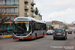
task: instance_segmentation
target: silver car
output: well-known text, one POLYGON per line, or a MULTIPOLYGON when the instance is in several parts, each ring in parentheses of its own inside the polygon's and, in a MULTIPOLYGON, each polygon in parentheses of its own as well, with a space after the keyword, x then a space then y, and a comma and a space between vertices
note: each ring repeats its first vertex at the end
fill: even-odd
POLYGON ((47 35, 53 35, 54 30, 53 32, 53 30, 48 30, 47 33, 47 35))

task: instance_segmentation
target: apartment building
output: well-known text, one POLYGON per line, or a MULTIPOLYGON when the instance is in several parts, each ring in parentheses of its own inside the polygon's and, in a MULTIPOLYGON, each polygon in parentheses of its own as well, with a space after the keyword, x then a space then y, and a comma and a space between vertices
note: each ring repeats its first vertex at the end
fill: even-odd
POLYGON ((14 28, 13 25, 13 23, 10 27, 9 25, 10 21, 14 20, 14 14, 16 17, 20 16, 18 17, 23 17, 21 16, 25 17, 23 16, 28 17, 29 16, 34 18, 35 17, 35 13, 34 4, 35 6, 34 0, 0 0, 0 7, 2 7, 4 11, 5 14, 3 15, 7 14, 5 15, 8 15, 8 17, 11 17, 11 20, 7 22, 6 22, 2 25, 1 29, 7 29, 8 28, 13 29, 14 28))
POLYGON ((42 20, 42 15, 38 14, 37 16, 36 14, 36 17, 33 17, 38 20, 38 19, 41 20, 42 20))

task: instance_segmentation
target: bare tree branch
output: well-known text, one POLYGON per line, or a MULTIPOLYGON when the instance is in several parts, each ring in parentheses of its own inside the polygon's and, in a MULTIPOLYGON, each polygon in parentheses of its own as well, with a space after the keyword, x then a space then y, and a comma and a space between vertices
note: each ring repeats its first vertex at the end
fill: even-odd
POLYGON ((5 22, 9 21, 11 18, 12 17, 7 17, 9 16, 5 14, 7 14, 7 10, 6 10, 2 7, 0 5, 0 25, 1 25, 5 22))

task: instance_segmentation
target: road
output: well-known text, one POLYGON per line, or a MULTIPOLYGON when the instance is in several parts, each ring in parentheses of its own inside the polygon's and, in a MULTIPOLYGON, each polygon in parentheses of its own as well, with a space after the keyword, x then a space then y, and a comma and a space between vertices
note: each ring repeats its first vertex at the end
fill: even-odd
POLYGON ((66 40, 53 40, 53 36, 51 35, 47 35, 43 38, 41 38, 34 40, 25 40, 21 41, 17 40, 9 39, 4 40, 0 40, 0 50, 75 50, 75 38, 74 40, 75 34, 68 34, 68 39, 66 40))

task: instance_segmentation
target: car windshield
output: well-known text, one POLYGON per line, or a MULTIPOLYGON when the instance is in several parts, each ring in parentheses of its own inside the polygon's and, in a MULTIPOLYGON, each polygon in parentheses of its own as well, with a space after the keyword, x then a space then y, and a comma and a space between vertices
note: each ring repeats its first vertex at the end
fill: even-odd
POLYGON ((55 32, 63 32, 63 30, 62 29, 59 29, 55 30, 55 32))

